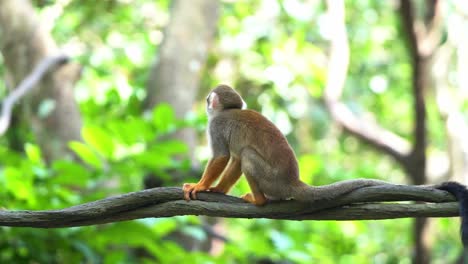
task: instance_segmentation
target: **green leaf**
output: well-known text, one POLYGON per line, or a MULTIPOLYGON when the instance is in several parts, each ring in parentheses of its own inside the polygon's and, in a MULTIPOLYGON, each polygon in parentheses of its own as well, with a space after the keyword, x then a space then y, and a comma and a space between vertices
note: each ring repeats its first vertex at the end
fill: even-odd
POLYGON ((169 104, 165 103, 160 104, 154 108, 152 116, 152 121, 156 128, 159 133, 165 133, 170 131, 170 130, 174 128, 175 118, 175 114, 173 109, 169 104))
POLYGON ((81 164, 63 160, 60 160, 53 162, 52 167, 57 175, 53 178, 53 182, 58 184, 65 185, 76 185, 85 187, 91 175, 90 171, 83 167, 81 164))
POLYGON ((26 143, 24 147, 25 148, 25 152, 27 156, 30 161, 36 164, 38 164, 42 163, 42 155, 39 147, 36 145, 28 143, 26 143))
POLYGON ((169 166, 173 164, 173 157, 174 155, 186 153, 188 149, 186 145, 182 142, 177 140, 168 140, 159 142, 149 148, 145 151, 136 155, 134 158, 134 160, 143 165, 150 168, 154 169, 158 169, 169 166))
POLYGON ((35 200, 33 188, 32 183, 32 178, 27 176, 23 170, 10 167, 6 167, 4 171, 5 183, 5 188, 13 194, 15 198, 27 200, 31 202, 35 200))
POLYGON ((128 145, 132 145, 139 141, 145 141, 149 140, 154 139, 154 128, 147 122, 141 119, 135 118, 128 118, 124 120, 112 120, 108 122, 107 127, 115 136, 117 143, 122 143, 128 145))
POLYGON ((112 243, 114 245, 126 245, 136 247, 140 247, 146 249, 151 254, 155 255, 155 252, 159 245, 157 247, 154 243, 154 235, 152 229, 139 221, 133 221, 129 222, 122 222, 107 226, 99 231, 99 235, 93 243, 106 244, 112 243), (147 234, 146 236, 142 236, 141 234, 147 234))
POLYGON ((144 219, 149 222, 148 223, 149 225, 150 221, 154 223, 152 229, 155 234, 159 237, 164 237, 178 228, 178 224, 176 221, 166 218, 155 218, 153 219, 144 219))
POLYGON ((88 146, 82 143, 77 141, 74 141, 69 143, 69 147, 85 162, 95 168, 102 168, 102 163, 101 161, 94 151, 88 146))
POLYGON ((84 141, 88 144, 104 157, 111 158, 113 154, 115 147, 111 136, 101 128, 94 126, 87 126, 82 128, 82 134, 84 141))
POLYGON ((168 141, 163 141, 159 142, 155 145, 150 148, 151 151, 158 152, 162 154, 169 155, 180 154, 185 153, 189 150, 188 149, 187 145, 183 142, 179 140, 166 140, 168 141))
MULTIPOLYGON (((125 263, 126 258, 126 254, 124 252, 120 251, 111 251, 104 255, 104 264, 124 263, 125 263)), ((98 260, 96 260, 96 263, 101 262, 98 260)))
POLYGON ((149 168, 155 169, 159 169, 171 165, 172 163, 170 156, 163 154, 160 153, 156 151, 147 151, 133 157, 135 158, 133 159, 142 165, 143 165, 149 168))

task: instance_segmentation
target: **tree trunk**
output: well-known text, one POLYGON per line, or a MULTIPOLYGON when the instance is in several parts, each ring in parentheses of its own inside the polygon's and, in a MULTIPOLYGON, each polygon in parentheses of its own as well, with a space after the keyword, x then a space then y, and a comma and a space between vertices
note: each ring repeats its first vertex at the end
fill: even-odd
MULTIPOLYGON (((200 0, 184 1, 178 0, 173 3, 171 14, 171 19, 166 29, 164 40, 159 50, 157 59, 151 71, 151 76, 148 83, 147 90, 148 94, 145 103, 145 109, 151 109, 156 105, 162 102, 168 102, 174 109, 177 117, 181 118, 191 110, 196 98, 199 86, 200 78, 200 74, 207 58, 209 47, 214 38, 214 34, 217 27, 217 23, 219 10, 219 2, 214 0, 200 0)), ((194 149, 196 145, 196 138, 194 129, 184 129, 178 133, 175 137, 187 143, 190 150, 194 149)), ((196 163, 191 152, 192 163, 196 163)))
MULTIPOLYGON (((73 88, 75 83, 79 78, 81 70, 77 64, 69 63, 45 76, 36 89, 29 93, 22 102, 21 119, 29 124, 47 161, 63 157, 68 151, 67 142, 71 140, 80 140, 81 118, 77 105, 74 99, 73 88), (45 111, 47 105, 50 111, 45 111)), ((48 56, 57 55, 59 51, 49 32, 46 32, 30 2, 25 0, 0 0, 0 51, 3 56, 7 73, 8 87, 14 87, 29 74, 37 63, 48 56)))
MULTIPOLYGON (((218 19, 220 3, 215 0, 195 0, 189 1, 177 0, 172 3, 171 18, 165 32, 164 39, 158 52, 157 60, 153 66, 147 88, 147 97, 145 103, 145 107, 148 111, 161 102, 167 102, 173 107, 177 118, 183 118, 191 109, 197 97, 201 73, 208 55, 209 46, 213 42, 218 19)), ((177 231, 170 234, 169 238, 176 242, 187 250, 200 250, 209 251, 213 239, 207 239, 201 243, 181 232, 177 231)), ((173 137, 186 143, 190 152, 188 154, 193 168, 199 166, 194 156, 194 150, 197 145, 195 129, 187 128, 176 133, 173 137)))

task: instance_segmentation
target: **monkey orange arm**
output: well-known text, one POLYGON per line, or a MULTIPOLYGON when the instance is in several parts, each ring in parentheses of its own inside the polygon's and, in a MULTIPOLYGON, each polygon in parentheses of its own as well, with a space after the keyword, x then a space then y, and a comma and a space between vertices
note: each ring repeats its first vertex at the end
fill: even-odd
POLYGON ((226 194, 237 181, 241 175, 242 174, 241 169, 241 164, 239 159, 232 156, 231 157, 224 171, 223 172, 222 177, 219 182, 215 187, 211 187, 209 190, 214 192, 218 192, 226 194))
POLYGON ((195 184, 193 183, 186 183, 183 185, 184 197, 187 200, 196 199, 196 193, 200 191, 204 191, 208 190, 214 181, 220 176, 229 160, 229 156, 222 156, 220 157, 212 158, 208 163, 202 176, 199 182, 195 184))

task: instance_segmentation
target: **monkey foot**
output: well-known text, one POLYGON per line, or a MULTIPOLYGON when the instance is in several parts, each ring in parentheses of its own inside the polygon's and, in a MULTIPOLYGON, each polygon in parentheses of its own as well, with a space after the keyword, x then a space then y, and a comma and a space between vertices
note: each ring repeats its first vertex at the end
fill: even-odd
POLYGON ((184 199, 188 201, 192 199, 197 199, 196 194, 200 191, 207 191, 209 188, 205 186, 199 184, 191 183, 186 183, 183 185, 184 199))
POLYGON ((259 197, 261 198, 259 199, 255 199, 254 195, 252 193, 248 193, 240 197, 245 201, 251 203, 258 206, 264 205, 267 201, 266 198, 259 197))

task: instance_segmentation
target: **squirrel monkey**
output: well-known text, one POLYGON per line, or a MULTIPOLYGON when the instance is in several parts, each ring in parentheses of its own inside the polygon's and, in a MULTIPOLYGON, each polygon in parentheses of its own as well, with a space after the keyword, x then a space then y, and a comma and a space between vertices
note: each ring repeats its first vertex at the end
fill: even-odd
MULTIPOLYGON (((198 183, 187 183, 183 185, 184 196, 186 200, 196 199, 197 192, 204 191, 227 193, 236 182, 242 174, 244 174, 252 191, 242 196, 243 200, 258 206, 264 205, 268 199, 277 200, 293 199, 304 202, 325 199, 333 199, 363 187, 390 184, 382 181, 367 179, 360 179, 344 181, 324 186, 310 186, 304 183, 299 179, 298 164, 294 153, 286 139, 275 125, 263 116, 255 111, 243 109, 244 102, 239 94, 228 85, 220 85, 209 93, 207 97, 208 128, 207 135, 212 152, 212 156, 207 165, 201 179, 198 183), (218 177, 222 177, 216 186, 211 186, 218 177)), ((463 244, 468 248, 468 189, 463 185, 456 182, 446 182, 432 187, 452 193, 460 201, 460 214, 462 218, 461 233, 463 244)))
POLYGON ((325 186, 316 187, 305 184, 299 178, 298 164, 294 152, 284 136, 275 125, 262 115, 255 111, 243 109, 244 102, 239 94, 229 86, 221 85, 210 92, 207 98, 208 128, 208 138, 213 156, 208 163, 201 179, 197 184, 187 183, 183 186, 185 200, 196 199, 197 192, 204 191, 227 193, 243 173, 247 179, 251 192, 244 195, 241 199, 256 205, 264 205, 268 199, 275 200, 295 199, 301 201, 310 201, 322 199, 332 199, 359 188, 370 186, 388 184, 382 181, 366 179, 344 181, 325 186), (215 186, 211 187, 214 181, 221 176, 220 182, 215 186))

